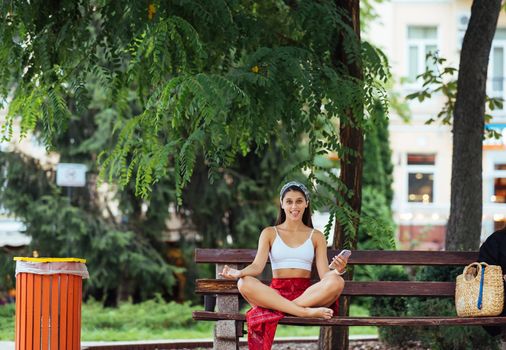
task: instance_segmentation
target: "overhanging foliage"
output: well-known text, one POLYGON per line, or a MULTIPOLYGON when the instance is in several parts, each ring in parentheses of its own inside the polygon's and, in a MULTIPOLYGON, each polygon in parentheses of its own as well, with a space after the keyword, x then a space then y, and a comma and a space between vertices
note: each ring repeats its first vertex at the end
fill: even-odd
POLYGON ((70 118, 88 107, 91 86, 99 85, 105 96, 103 109, 115 110, 112 126, 115 136, 101 157, 103 179, 117 180, 124 186, 135 180, 137 194, 148 198, 153 184, 171 172, 175 177, 176 192, 181 204, 182 189, 190 179, 199 155, 209 167, 211 180, 220 168, 229 166, 237 156, 261 149, 275 138, 280 140, 284 153, 293 150, 301 134, 305 135, 308 157, 297 167, 309 170, 309 181, 326 189, 327 195, 321 195, 318 204, 330 206, 332 215, 345 223, 351 214, 339 193, 340 181, 334 177, 331 182, 315 175, 314 157, 319 154, 353 152, 341 147, 336 125, 350 122, 344 112, 349 109, 355 113, 354 123, 363 128, 377 98, 386 109, 386 96, 381 84, 388 78, 385 56, 367 43, 359 43, 333 1, 310 2, 300 1, 259 2, 232 0, 158 2, 69 0, 57 2, 36 1, 28 3, 13 1, 3 2, 0 9, 4 24, 0 30, 2 45, 0 56, 0 89, 5 102, 10 101, 5 132, 9 138, 15 118, 20 118, 22 135, 36 128, 49 147, 67 126, 70 118), (344 33, 344 48, 348 61, 360 61, 364 71, 364 81, 353 80, 344 67, 334 68, 330 61, 330 52, 340 34, 344 33), (336 197, 342 208, 335 206, 336 197))

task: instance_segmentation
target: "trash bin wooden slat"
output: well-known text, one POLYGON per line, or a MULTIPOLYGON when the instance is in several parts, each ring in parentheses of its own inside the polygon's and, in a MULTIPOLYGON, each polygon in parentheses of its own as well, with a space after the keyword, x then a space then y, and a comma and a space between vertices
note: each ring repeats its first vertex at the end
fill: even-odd
MULTIPOLYGON (((26 332, 27 328, 26 323, 27 307, 26 303, 27 295, 27 290, 25 287, 20 289, 16 289, 21 291, 21 297, 20 301, 21 305, 20 322, 20 338, 19 342, 15 342, 18 346, 16 350, 22 350, 27 349, 26 344, 26 332)), ((26 286, 27 282, 27 274, 20 274, 21 286, 26 286)), ((18 300, 17 294, 15 299, 18 300)))
POLYGON ((34 316, 33 320, 34 326, 33 335, 34 333, 33 340, 33 349, 40 349, 41 343, 41 327, 42 293, 42 283, 43 275, 33 275, 34 279, 34 316))
POLYGON ((70 349, 72 348, 72 343, 74 334, 73 333, 73 323, 74 319, 73 317, 74 303, 74 299, 73 286, 74 288, 73 280, 73 276, 68 276, 68 281, 67 296, 68 300, 67 311, 67 348, 70 349))
POLYGON ((60 292, 61 290, 60 299, 60 330, 59 335, 60 349, 65 349, 67 342, 67 307, 68 303, 67 299, 68 281, 68 275, 62 275, 60 279, 60 292))
POLYGON ((29 307, 34 305, 34 275, 30 273, 27 277, 27 332, 26 334, 27 338, 26 343, 27 349, 33 349, 33 325, 34 313, 33 307, 29 307))
POLYGON ((44 350, 49 350, 49 335, 50 303, 50 297, 51 287, 50 289, 51 275, 44 275, 42 282, 42 318, 41 316, 42 329, 41 348, 36 348, 44 350))
MULTIPOLYGON (((23 325, 23 321, 21 316, 19 318, 17 315, 22 315, 24 314, 23 302, 24 298, 20 299, 17 298, 18 294, 20 290, 19 286, 22 285, 22 276, 20 275, 16 280, 16 309, 20 308, 19 309, 19 314, 17 311, 16 313, 16 325, 19 325, 19 328, 16 328, 16 339, 20 339, 18 340, 20 341, 15 343, 16 350, 19 350, 21 347, 21 343, 23 336, 21 329, 24 329, 23 325)), ((22 294, 21 291, 20 294, 22 294)))
MULTIPOLYGON (((73 331, 74 335, 81 334, 80 333, 81 326, 80 323, 80 316, 81 304, 76 301, 82 300, 81 291, 82 279, 78 276, 73 275, 74 282, 74 286, 73 290, 74 294, 74 314, 78 316, 74 318, 73 331)), ((80 337, 74 336, 74 347, 78 347, 79 343, 78 342, 80 337)))
MULTIPOLYGON (((18 317, 18 315, 21 315, 21 302, 18 302, 18 300, 16 300, 16 306, 15 304, 16 310, 15 330, 15 338, 17 339, 21 339, 21 334, 20 336, 21 330, 21 317, 18 317)), ((20 291, 21 280, 20 278, 16 278, 16 291, 20 291)), ((16 346, 16 350, 18 350, 18 346, 16 346)))
POLYGON ((50 346, 54 347, 58 347, 59 327, 59 281, 62 275, 58 274, 52 276, 51 291, 51 329, 50 346))

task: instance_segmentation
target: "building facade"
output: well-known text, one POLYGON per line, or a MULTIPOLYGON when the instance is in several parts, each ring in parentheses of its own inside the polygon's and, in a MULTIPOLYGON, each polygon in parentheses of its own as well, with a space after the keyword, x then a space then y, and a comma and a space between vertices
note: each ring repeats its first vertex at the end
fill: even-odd
MULTIPOLYGON (((390 133, 394 167, 394 188, 395 196, 393 205, 394 217, 398 227, 398 237, 402 248, 439 250, 444 248, 445 226, 449 216, 452 149, 452 138, 451 127, 436 122, 426 126, 426 120, 435 119, 445 104, 443 96, 435 96, 420 103, 416 101, 406 101, 410 111, 410 121, 406 122, 392 110, 390 122, 390 133)), ((447 66, 458 68, 461 45, 470 15, 471 1, 439 0, 392 0, 377 6, 379 17, 370 27, 368 40, 383 49, 390 61, 392 72, 396 82, 394 89, 402 97, 422 89, 421 81, 415 78, 427 68, 438 69, 425 59, 428 52, 437 52, 438 56, 447 59, 447 66)), ((493 129, 503 136, 499 139, 489 139, 484 142, 483 151, 483 219, 481 236, 482 240, 495 230, 506 224, 506 108, 492 111, 493 121, 485 127, 493 129)), ((505 75, 506 69, 506 16, 501 13, 491 51, 488 72, 487 95, 506 98, 505 75)))

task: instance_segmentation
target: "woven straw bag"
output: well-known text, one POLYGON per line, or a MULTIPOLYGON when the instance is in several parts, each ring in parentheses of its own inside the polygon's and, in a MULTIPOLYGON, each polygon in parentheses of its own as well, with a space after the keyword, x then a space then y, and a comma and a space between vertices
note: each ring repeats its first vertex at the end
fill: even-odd
POLYGON ((496 316, 502 313, 504 302, 504 287, 501 267, 484 263, 479 263, 475 262, 465 267, 462 274, 457 277, 456 282, 455 303, 458 317, 487 316, 496 316))

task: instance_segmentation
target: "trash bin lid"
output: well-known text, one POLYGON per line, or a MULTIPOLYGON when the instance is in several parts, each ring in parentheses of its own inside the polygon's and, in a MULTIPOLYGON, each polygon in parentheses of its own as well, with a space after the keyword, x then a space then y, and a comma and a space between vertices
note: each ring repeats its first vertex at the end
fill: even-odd
POLYGON ((82 263, 86 263, 86 259, 78 258, 41 258, 21 257, 14 257, 14 260, 17 261, 33 262, 42 263, 63 262, 71 262, 82 263))

